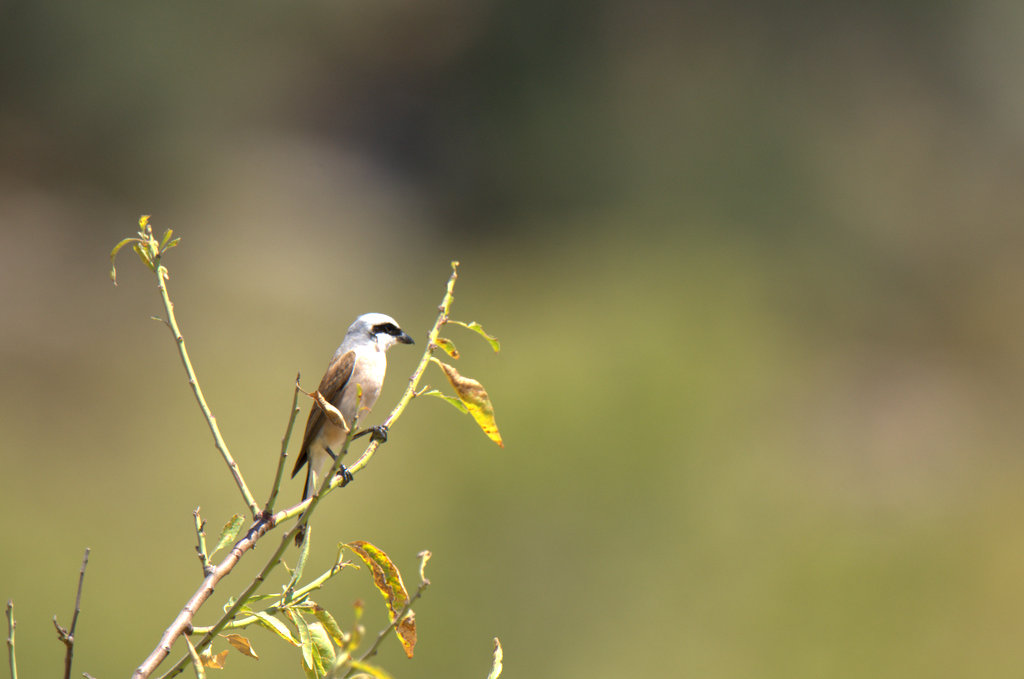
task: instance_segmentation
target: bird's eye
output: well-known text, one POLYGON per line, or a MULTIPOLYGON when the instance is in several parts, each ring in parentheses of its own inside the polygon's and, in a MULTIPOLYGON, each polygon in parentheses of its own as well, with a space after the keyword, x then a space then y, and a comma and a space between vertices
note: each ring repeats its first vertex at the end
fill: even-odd
POLYGON ((397 326, 391 323, 384 323, 373 326, 372 330, 373 334, 386 334, 398 337, 402 332, 397 326))

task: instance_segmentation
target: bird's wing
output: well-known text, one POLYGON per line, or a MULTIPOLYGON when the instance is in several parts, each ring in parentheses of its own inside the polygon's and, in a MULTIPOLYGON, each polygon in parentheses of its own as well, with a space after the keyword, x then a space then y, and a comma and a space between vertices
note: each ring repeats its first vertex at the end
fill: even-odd
MULTIPOLYGON (((329 366, 318 388, 319 392, 327 402, 334 404, 339 393, 345 386, 351 377, 355 361, 355 351, 350 351, 334 359, 329 366)), ((314 402, 307 420, 301 448, 292 473, 293 478, 308 460, 308 447, 317 433, 324 418, 324 414, 320 407, 314 402)))

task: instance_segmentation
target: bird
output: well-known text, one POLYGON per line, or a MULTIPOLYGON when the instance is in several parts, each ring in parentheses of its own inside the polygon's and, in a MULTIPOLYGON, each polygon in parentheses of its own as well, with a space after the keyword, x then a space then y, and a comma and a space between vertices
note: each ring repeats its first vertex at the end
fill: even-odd
MULTIPOLYGON (((360 419, 366 416, 378 398, 386 372, 386 351, 396 344, 414 344, 413 340, 392 317, 379 313, 366 313, 358 317, 349 327, 343 340, 331 359, 317 390, 322 397, 340 411, 349 429, 358 414, 360 419)), ((318 405, 314 404, 307 419, 302 443, 292 474, 293 479, 303 467, 307 465, 307 476, 302 499, 306 499, 314 494, 342 448, 349 430, 331 422, 318 405)), ((386 441, 388 429, 381 425, 358 432, 355 437, 370 433, 372 439, 386 441)), ((339 473, 349 481, 351 476, 342 464, 339 473)), ((300 531, 296 543, 301 543, 303 535, 300 531)))

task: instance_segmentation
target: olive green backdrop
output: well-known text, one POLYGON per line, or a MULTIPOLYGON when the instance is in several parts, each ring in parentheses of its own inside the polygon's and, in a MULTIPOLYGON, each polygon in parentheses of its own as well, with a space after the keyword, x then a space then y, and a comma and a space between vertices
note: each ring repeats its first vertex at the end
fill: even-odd
MULTIPOLYGON (((475 335, 454 331, 462 372, 484 382, 507 445, 496 449, 466 418, 438 400, 415 401, 371 466, 323 508, 311 570, 326 568, 338 540, 369 539, 391 554, 413 583, 418 550, 432 549, 431 588, 417 608, 421 641, 411 662, 390 642, 378 660, 397 677, 486 677, 494 635, 505 643, 505 677, 685 676, 715 678, 1019 676, 1024 666, 1024 465, 1022 445, 1024 255, 1024 14, 1013 2, 940 3, 398 2, 5 3, 0 8, 0 545, 0 599, 15 599, 22 676, 56 675, 63 663, 50 618, 69 624, 81 551, 91 546, 74 668, 104 679, 126 675, 145 657, 200 579, 190 512, 198 505, 212 527, 243 508, 184 380, 152 280, 129 251, 121 255, 119 288, 107 280, 108 252, 146 214, 184 239, 167 257, 176 309, 206 395, 258 500, 268 493, 297 371, 311 389, 352 318, 368 310, 392 313, 419 342, 434 318, 452 258, 463 262, 453 315, 480 322, 504 343, 497 356, 475 335)), ((301 676, 296 654, 266 632, 253 632, 259 663, 232 653, 220 677, 301 676)), ((384 618, 366 570, 346 572, 316 597, 349 626, 352 601, 365 599, 371 635, 384 618)), ((418 352, 397 347, 376 418, 396 400, 418 352)), ((197 619, 204 625, 269 552, 260 545, 197 619)))

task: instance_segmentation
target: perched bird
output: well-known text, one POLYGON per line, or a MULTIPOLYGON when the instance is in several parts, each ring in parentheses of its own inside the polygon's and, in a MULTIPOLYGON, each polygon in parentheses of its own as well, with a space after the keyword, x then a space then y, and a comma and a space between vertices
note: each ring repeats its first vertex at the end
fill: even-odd
MULTIPOLYGON (((334 354, 318 388, 318 392, 341 413, 346 424, 351 427, 359 408, 359 420, 363 419, 374 405, 379 395, 386 371, 386 351, 397 343, 413 344, 412 338, 402 330, 392 317, 378 313, 369 313, 359 316, 349 328, 342 342, 334 354), (358 384, 361 388, 361 399, 357 388, 358 384)), ((304 465, 308 465, 303 500, 314 494, 343 446, 348 430, 331 422, 318 405, 314 404, 308 417, 301 447, 292 474, 293 479, 304 465)), ((386 440, 387 429, 381 426, 362 430, 356 436, 368 433, 381 440, 386 440)), ((348 475, 343 465, 340 473, 348 475)), ((301 532, 296 541, 301 542, 301 532)))

